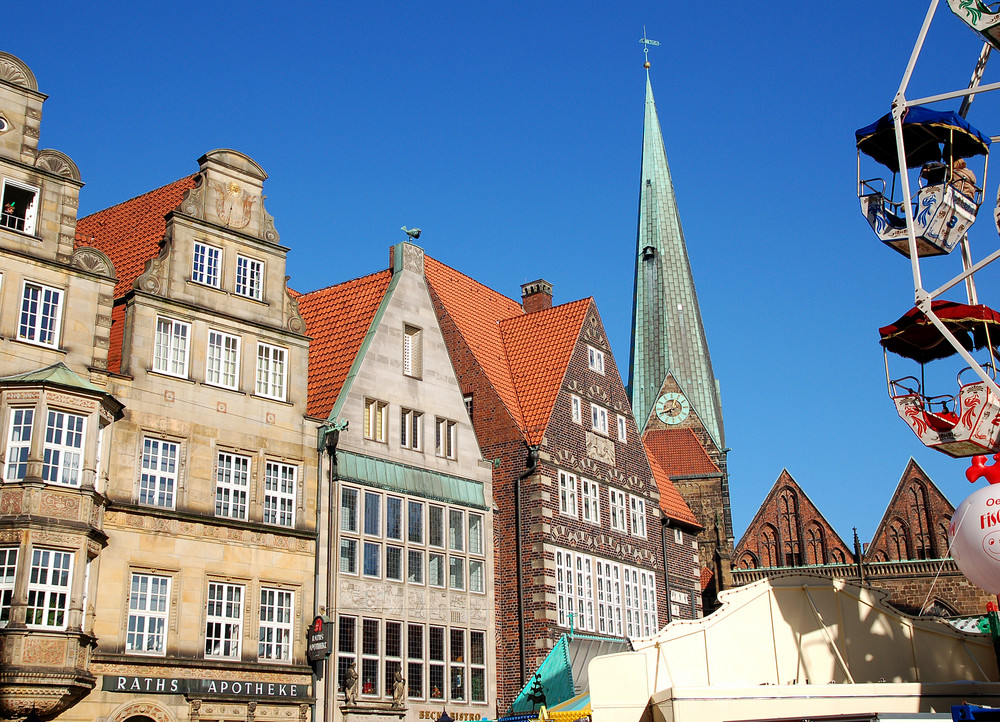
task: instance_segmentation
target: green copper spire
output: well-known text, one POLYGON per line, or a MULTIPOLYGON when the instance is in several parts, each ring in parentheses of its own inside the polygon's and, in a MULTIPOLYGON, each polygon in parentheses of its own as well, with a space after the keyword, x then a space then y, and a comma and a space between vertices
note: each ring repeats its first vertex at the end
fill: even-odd
POLYGON ((713 371, 658 118, 647 66, 641 177, 629 384, 633 411, 640 429, 644 429, 663 382, 670 373, 721 450, 725 446, 718 386, 713 371))

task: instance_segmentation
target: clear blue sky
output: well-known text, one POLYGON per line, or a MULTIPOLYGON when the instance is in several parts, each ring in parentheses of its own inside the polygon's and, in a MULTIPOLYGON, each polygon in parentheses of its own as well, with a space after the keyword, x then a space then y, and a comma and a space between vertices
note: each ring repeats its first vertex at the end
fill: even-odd
MULTIPOLYGON (((627 375, 643 105, 642 28, 662 45, 650 52, 652 80, 716 373, 722 385, 735 525, 738 537, 783 467, 788 469, 847 541, 854 525, 869 539, 909 457, 914 455, 956 506, 973 488, 962 477, 966 464, 923 449, 887 399, 877 331, 913 304, 907 261, 878 243, 856 207, 853 131, 887 112, 927 6, 915 1, 809 3, 517 2, 500 3, 199 3, 23 3, 0 46, 28 63, 47 95, 40 144, 67 152, 84 177, 81 216, 197 171, 196 159, 211 148, 230 147, 249 154, 269 172, 267 205, 287 246, 292 287, 309 291, 383 268, 401 225, 422 227, 426 252, 515 298, 520 284, 543 276, 555 286, 556 303, 594 295, 625 379, 627 375)), ((909 97, 963 87, 982 44, 942 4, 909 97)), ((978 258, 997 247, 992 219, 997 173, 992 174, 981 220, 971 232, 978 258)), ((1000 132, 999 99, 979 98, 969 119, 991 135, 1000 132)), ((995 283, 981 285, 981 300, 1000 306, 995 283)), ((995 58, 986 81, 1000 79, 1000 58, 995 58)))

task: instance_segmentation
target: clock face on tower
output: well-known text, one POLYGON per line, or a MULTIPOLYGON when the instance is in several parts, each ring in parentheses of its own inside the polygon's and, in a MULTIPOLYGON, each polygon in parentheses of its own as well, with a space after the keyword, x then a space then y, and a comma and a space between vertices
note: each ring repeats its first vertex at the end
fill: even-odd
POLYGON ((690 412, 690 404, 682 394, 673 392, 665 393, 659 397, 655 405, 655 412, 657 416, 662 422, 672 425, 678 424, 685 420, 690 412))

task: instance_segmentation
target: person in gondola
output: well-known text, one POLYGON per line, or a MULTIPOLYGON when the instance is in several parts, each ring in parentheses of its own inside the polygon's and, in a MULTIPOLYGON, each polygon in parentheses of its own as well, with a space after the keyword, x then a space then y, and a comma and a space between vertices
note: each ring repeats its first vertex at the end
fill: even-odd
POLYGON ((951 173, 951 183, 956 190, 970 198, 974 198, 976 190, 976 178, 975 174, 967 165, 965 159, 959 158, 953 162, 951 173))

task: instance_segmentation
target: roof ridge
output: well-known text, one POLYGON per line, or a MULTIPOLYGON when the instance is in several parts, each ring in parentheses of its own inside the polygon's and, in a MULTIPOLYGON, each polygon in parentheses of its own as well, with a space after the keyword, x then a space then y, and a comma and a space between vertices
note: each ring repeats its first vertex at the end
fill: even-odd
POLYGON ((310 291, 304 292, 299 292, 299 298, 304 298, 345 285, 373 277, 391 270, 392 269, 385 268, 377 271, 359 276, 310 291))
MULTIPOLYGON (((442 266, 452 272, 462 276, 472 282, 512 302, 520 307, 521 305, 518 301, 500 292, 455 268, 447 264, 432 256, 425 254, 425 264, 429 260, 442 266)), ((522 315, 528 315, 524 312, 522 306, 522 315)))

